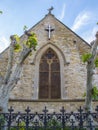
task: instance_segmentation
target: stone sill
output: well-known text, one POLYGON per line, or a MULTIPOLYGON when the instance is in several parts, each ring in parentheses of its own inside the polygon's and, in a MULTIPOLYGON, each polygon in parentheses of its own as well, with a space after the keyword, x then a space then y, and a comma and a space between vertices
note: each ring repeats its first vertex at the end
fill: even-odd
MULTIPOLYGON (((10 102, 85 102, 85 99, 36 99, 38 100, 30 99, 9 99, 10 102)), ((98 102, 98 100, 93 100, 93 102, 98 102)))

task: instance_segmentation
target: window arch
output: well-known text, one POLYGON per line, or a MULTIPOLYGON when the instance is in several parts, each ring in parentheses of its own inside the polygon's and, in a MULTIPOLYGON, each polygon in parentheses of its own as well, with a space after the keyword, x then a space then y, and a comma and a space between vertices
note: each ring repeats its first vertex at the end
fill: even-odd
POLYGON ((59 59, 57 55, 54 51, 53 49, 49 48, 48 48, 42 56, 40 61, 39 68, 39 99, 60 99, 61 97, 61 85, 60 70, 60 64, 59 59))

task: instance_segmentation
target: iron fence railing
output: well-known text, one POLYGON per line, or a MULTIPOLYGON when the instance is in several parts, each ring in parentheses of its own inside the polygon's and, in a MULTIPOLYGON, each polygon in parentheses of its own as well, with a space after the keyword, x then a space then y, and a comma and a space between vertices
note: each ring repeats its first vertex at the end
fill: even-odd
POLYGON ((81 106, 77 111, 78 112, 66 112, 66 111, 63 106, 62 108, 58 113, 54 112, 53 113, 49 113, 48 109, 45 107, 43 111, 41 113, 35 112, 36 113, 31 113, 31 111, 29 107, 28 106, 24 113, 19 113, 21 112, 14 113, 14 111, 12 107, 11 106, 9 110, 8 108, 8 113, 0 113, 0 130, 87 130, 85 129, 94 130, 94 129, 98 130, 98 106, 97 106, 94 112, 90 112, 86 113, 85 110, 84 112, 81 106))

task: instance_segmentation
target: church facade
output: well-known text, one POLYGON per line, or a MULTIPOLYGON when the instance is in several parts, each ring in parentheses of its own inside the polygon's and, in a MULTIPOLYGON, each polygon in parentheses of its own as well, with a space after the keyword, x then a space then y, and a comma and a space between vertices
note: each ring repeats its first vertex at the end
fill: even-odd
MULTIPOLYGON (((46 16, 29 30, 29 31, 34 32, 36 33, 38 41, 38 43, 36 51, 32 51, 32 55, 29 56, 24 63, 23 68, 21 75, 21 79, 19 81, 17 85, 13 90, 10 96, 9 105, 14 107, 17 112, 18 110, 23 111, 28 105, 32 110, 33 111, 41 111, 45 106, 49 108, 51 112, 52 111, 56 110, 57 111, 63 106, 64 106, 66 110, 76 110, 79 106, 84 104, 84 99, 83 95, 86 90, 86 65, 82 62, 81 57, 84 53, 86 53, 90 52, 91 48, 91 46, 79 36, 70 29, 60 21, 50 12, 46 15, 46 16)), ((6 57, 6 58, 1 58, 3 59, 2 63, 4 63, 6 67, 6 65, 7 57, 7 49, 6 51, 2 53, 2 57, 6 57)), ((25 39, 25 35, 20 36, 22 43, 25 39)), ((4 66, 1 65, 1 70, 3 71, 4 66)))

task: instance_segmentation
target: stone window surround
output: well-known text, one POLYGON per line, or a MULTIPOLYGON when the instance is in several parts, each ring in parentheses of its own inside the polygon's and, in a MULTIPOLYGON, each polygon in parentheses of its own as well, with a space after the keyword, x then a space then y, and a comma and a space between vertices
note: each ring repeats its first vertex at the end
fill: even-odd
POLYGON ((37 64, 41 62, 40 61, 41 57, 45 51, 49 48, 53 49, 56 53, 59 59, 60 63, 60 70, 61 84, 61 99, 66 99, 65 89, 64 88, 65 84, 63 83, 65 83, 64 76, 64 66, 66 62, 66 61, 65 57, 63 53, 60 49, 61 48, 59 48, 55 45, 51 43, 48 43, 46 44, 38 50, 34 58, 33 63, 33 64, 35 68, 34 82, 33 86, 34 90, 33 88, 34 91, 32 99, 37 100, 38 100, 39 90, 39 64, 37 64))

